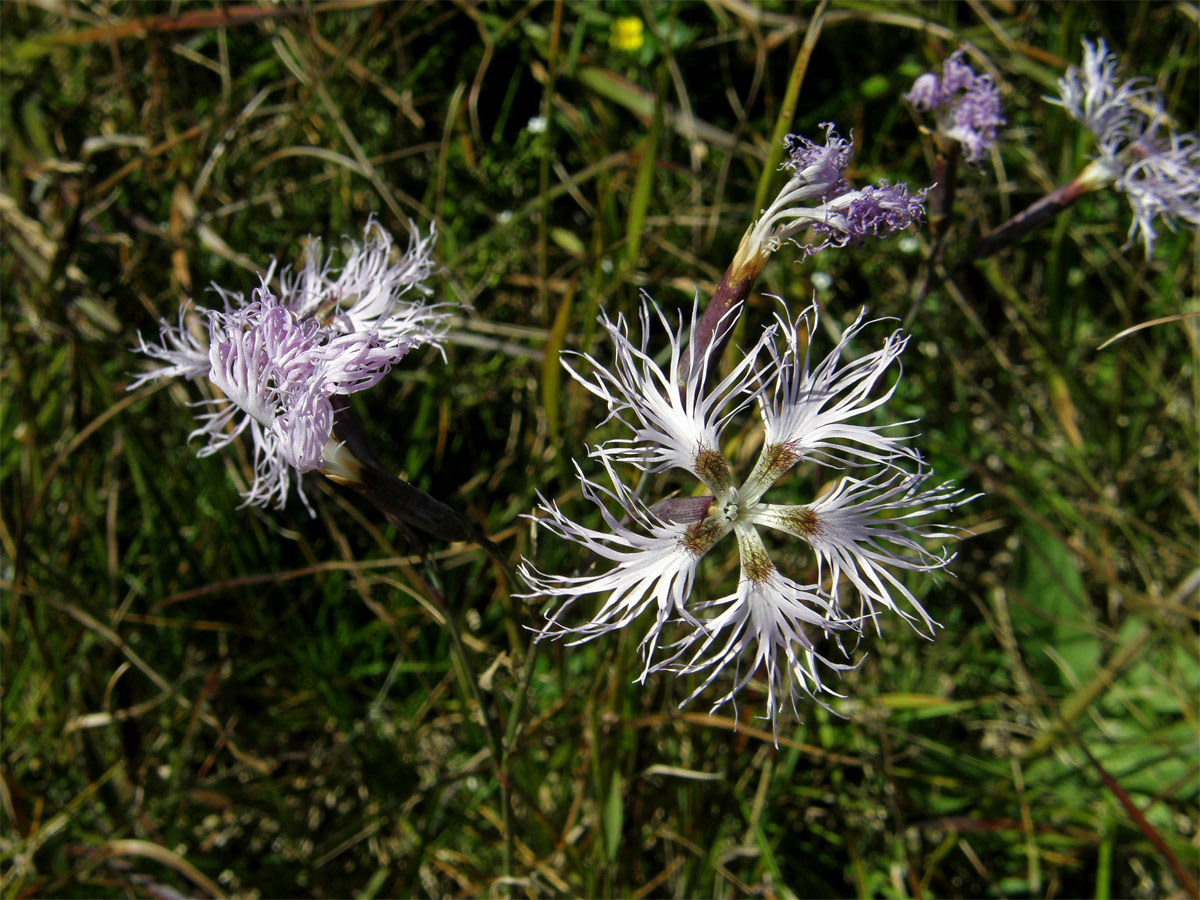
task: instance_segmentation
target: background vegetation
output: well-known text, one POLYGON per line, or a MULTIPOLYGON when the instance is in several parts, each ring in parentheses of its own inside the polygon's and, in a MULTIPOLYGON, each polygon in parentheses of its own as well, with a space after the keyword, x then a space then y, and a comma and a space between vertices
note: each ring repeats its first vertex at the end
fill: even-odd
MULTIPOLYGON (((923 418, 921 443, 940 474, 985 495, 964 509, 956 578, 914 583, 944 632, 931 644, 894 620, 845 680, 839 718, 814 707, 772 746, 750 688, 735 719, 677 706, 688 687, 663 676, 636 687, 633 635, 540 649, 524 709, 512 723, 532 616, 477 547, 428 548, 469 652, 467 671, 417 576, 418 557, 361 499, 312 477, 305 483, 318 512, 238 509, 246 451, 196 460, 184 386, 123 391, 144 362, 130 347, 212 282, 247 291, 272 257, 296 262, 309 235, 337 245, 374 215, 394 233, 438 224, 438 299, 463 304, 446 357, 416 356, 356 400, 381 453, 401 474, 481 523, 513 564, 523 555, 564 573, 583 563, 575 549, 535 537, 525 519, 538 491, 587 516, 570 472, 601 413, 553 364, 559 347, 596 350, 595 313, 633 310, 642 287, 672 310, 713 289, 751 217, 789 76, 815 7, 714 0, 708 3, 383 3, 246 5, 12 2, 0 5, 3 282, 3 619, 3 893, 7 896, 839 896, 1181 896, 1194 890, 1198 845, 1197 320, 1161 323, 1099 348, 1126 327, 1196 309, 1196 235, 1164 233, 1152 260, 1123 245, 1130 212, 1112 191, 1088 196, 1046 230, 932 291, 913 318, 905 376, 891 414, 923 418), (478 701, 492 724, 515 735, 503 780, 492 762, 478 701), (511 790, 511 873, 506 875, 502 782, 511 790), (620 17, 642 22, 641 42, 612 40, 620 17)), ((932 151, 900 94, 958 45, 1000 83, 1009 124, 990 164, 963 175, 947 257, 1084 166, 1092 140, 1043 99, 1089 35, 1105 37, 1132 73, 1155 80, 1183 130, 1196 128, 1198 8, 1189 3, 880 2, 832 4, 801 87, 791 129, 814 136, 826 120, 855 135, 855 179, 929 183, 932 151)), ((799 306, 815 293, 829 324, 911 311, 930 242, 926 231, 798 262, 785 250, 765 272, 746 318, 765 320, 776 294, 799 306)))

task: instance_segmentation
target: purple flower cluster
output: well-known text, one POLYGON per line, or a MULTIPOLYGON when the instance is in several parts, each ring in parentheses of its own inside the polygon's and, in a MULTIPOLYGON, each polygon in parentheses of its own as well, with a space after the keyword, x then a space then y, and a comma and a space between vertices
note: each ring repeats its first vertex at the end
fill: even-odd
POLYGON ((998 128, 1007 122, 1002 115, 998 89, 989 75, 977 75, 963 59, 963 51, 958 50, 944 61, 940 78, 933 73, 926 73, 917 78, 910 92, 903 97, 917 109, 935 112, 938 134, 961 144, 966 161, 977 164, 981 162, 996 144, 998 128))
POLYGON ((1081 68, 1071 67, 1059 83, 1060 98, 1047 98, 1049 102, 1059 105, 1095 136, 1099 157, 1080 178, 1090 187, 1112 186, 1126 194, 1134 214, 1128 237, 1131 242, 1140 231, 1146 254, 1150 256, 1155 238, 1154 219, 1159 219, 1173 230, 1180 219, 1194 228, 1200 226, 1200 146, 1194 133, 1178 134, 1164 124, 1166 116, 1162 94, 1154 85, 1141 79, 1120 80, 1118 58, 1109 52, 1102 38, 1094 45, 1084 39, 1084 61, 1081 68))
POLYGON ((924 212, 925 190, 913 195, 904 184, 890 185, 886 180, 860 189, 852 189, 845 176, 852 153, 852 142, 837 135, 833 123, 823 123, 826 130, 824 145, 798 135, 790 135, 785 139, 788 156, 782 165, 793 172, 784 188, 748 231, 738 252, 738 258, 757 258, 761 263, 786 240, 791 240, 806 256, 831 246, 840 247, 871 237, 882 237, 920 221, 924 212), (817 240, 801 240, 796 236, 805 229, 811 229, 817 240))
POLYGON ((197 456, 213 455, 248 430, 254 445, 254 480, 243 496, 247 504, 264 505, 273 500, 282 507, 289 490, 291 471, 337 470, 343 459, 332 436, 334 415, 332 398, 371 388, 414 347, 440 342, 442 312, 422 301, 427 290, 423 282, 432 272, 432 237, 416 238, 397 262, 391 263, 392 238, 373 221, 337 276, 315 248, 299 272, 283 272, 278 295, 270 286, 274 263, 249 298, 216 287, 225 307, 219 310, 183 304, 176 324, 161 322, 158 343, 148 342, 139 335, 139 351, 162 364, 134 379, 129 389, 164 378, 206 379, 222 396, 198 402, 200 424, 189 436, 207 438, 197 456))
POLYGON ((860 191, 848 192, 854 195, 844 207, 845 224, 824 222, 813 226, 817 231, 828 234, 833 242, 844 241, 849 234, 851 239, 864 237, 868 235, 882 237, 919 221, 924 211, 924 192, 917 196, 911 196, 905 184, 890 185, 882 180, 877 186, 865 186, 860 191))
POLYGON ((784 140, 787 157, 784 166, 793 172, 793 180, 798 180, 808 185, 819 186, 824 193, 818 195, 823 202, 851 189, 843 176, 853 153, 852 140, 839 137, 832 123, 822 123, 826 130, 826 139, 823 145, 797 134, 787 135, 784 140))

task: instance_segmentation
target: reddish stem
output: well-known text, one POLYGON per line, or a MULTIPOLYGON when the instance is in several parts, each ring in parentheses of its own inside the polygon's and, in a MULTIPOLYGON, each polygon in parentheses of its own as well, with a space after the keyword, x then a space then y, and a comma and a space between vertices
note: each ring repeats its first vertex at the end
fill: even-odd
POLYGON ((939 147, 936 152, 933 170, 933 185, 927 195, 927 217, 931 232, 937 238, 941 238, 951 218, 957 183, 957 164, 959 156, 959 146, 957 142, 953 142, 945 152, 939 147))
POLYGON ((725 272, 719 285, 712 295, 697 323, 692 343, 688 350, 688 355, 681 369, 681 378, 685 383, 695 375, 698 367, 719 355, 720 345, 731 333, 754 283, 765 262, 766 256, 755 252, 746 253, 749 236, 748 232, 732 262, 725 272))
POLYGON ((985 258, 1015 243, 1023 237, 1046 224, 1092 188, 1077 178, 1048 194, 983 237, 955 268, 959 268, 974 260, 985 258))

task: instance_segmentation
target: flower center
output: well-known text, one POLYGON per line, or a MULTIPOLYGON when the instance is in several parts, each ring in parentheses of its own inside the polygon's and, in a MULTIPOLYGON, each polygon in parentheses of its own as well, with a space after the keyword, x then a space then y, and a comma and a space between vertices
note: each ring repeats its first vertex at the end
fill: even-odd
POLYGON ((726 524, 731 526, 736 524, 743 518, 751 505, 740 500, 737 490, 735 488, 729 497, 722 502, 714 512, 717 518, 726 524))

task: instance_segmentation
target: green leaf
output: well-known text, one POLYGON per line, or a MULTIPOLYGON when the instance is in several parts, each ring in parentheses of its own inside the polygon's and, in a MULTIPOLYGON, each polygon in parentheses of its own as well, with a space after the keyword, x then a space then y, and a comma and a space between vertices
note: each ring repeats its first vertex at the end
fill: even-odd
POLYGON ((1053 536, 1031 523, 1025 523, 1020 530, 1020 542, 1015 561, 1011 591, 1012 595, 1011 616, 1027 662, 1050 680, 1057 680, 1066 686, 1076 686, 1092 679, 1101 655, 1101 646, 1091 625, 1092 611, 1088 602, 1078 564, 1064 545, 1053 536))
POLYGON ((607 861, 611 864, 614 860, 620 845, 623 826, 623 806, 622 785, 620 772, 614 769, 604 811, 605 844, 607 861))
POLYGON ((887 76, 882 74, 878 74, 867 78, 860 84, 859 91, 861 96, 867 99, 871 99, 882 96, 890 90, 893 80, 887 76))
POLYGON ((903 714, 899 717, 905 720, 925 719, 949 715, 955 715, 979 705, 976 700, 964 700, 956 701, 937 696, 912 693, 888 693, 880 695, 877 699, 878 704, 885 709, 903 714))
POLYGON ((551 437, 557 437, 559 429, 559 392, 562 368, 559 361, 570 316, 573 297, 578 283, 578 275, 564 294, 557 311, 544 350, 545 354, 542 362, 541 379, 542 407, 545 413, 548 430, 551 437))
POLYGON ((573 256, 581 257, 585 255, 586 248, 582 240, 573 232, 565 228, 553 227, 549 229, 550 238, 561 248, 573 256))
POLYGON ((654 115, 650 129, 644 142, 632 200, 629 209, 626 227, 626 244, 625 263, 630 268, 636 265, 640 251, 641 236, 653 186, 654 171, 657 160, 659 137, 662 128, 664 103, 663 96, 667 87, 666 68, 659 68, 657 96, 654 115))

